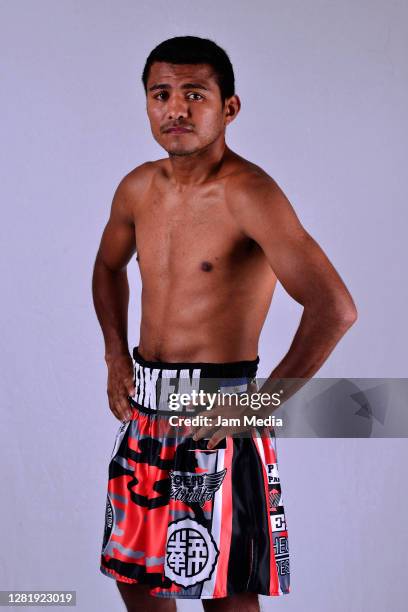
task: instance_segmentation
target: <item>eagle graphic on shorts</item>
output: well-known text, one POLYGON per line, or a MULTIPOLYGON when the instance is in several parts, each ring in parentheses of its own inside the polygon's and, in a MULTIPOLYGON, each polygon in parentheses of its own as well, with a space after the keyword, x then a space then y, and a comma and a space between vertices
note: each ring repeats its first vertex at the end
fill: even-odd
POLYGON ((170 472, 171 484, 170 497, 176 500, 182 501, 186 503, 197 502, 202 506, 208 501, 212 499, 215 493, 220 487, 227 470, 225 468, 215 473, 199 474, 187 472, 183 472, 172 470, 170 472))

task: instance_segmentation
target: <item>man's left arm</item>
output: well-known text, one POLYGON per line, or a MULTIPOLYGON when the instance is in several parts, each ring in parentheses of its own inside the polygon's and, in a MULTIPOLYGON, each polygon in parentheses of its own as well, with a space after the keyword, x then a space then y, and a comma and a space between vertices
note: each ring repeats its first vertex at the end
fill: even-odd
MULTIPOLYGON (((229 209, 236 223, 243 233, 254 240, 262 249, 275 275, 290 296, 304 307, 299 326, 287 353, 275 368, 262 388, 263 392, 273 393, 282 387, 281 379, 309 379, 319 370, 343 335, 357 319, 357 309, 346 286, 322 249, 302 225, 288 199, 274 180, 267 175, 255 175, 240 186, 237 182, 227 195, 229 209)), ((303 384, 295 385, 291 393, 286 383, 284 396, 286 400, 303 384)), ((273 411, 267 410, 268 415, 273 411)))

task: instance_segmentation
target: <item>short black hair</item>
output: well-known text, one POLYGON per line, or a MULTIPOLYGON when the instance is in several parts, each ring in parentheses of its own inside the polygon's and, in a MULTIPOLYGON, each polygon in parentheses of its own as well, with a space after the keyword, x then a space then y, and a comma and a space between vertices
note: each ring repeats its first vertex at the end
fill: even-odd
POLYGON ((235 94, 235 81, 233 68, 230 60, 226 52, 212 40, 193 36, 179 36, 165 40, 154 48, 149 55, 146 61, 142 76, 142 80, 146 94, 147 92, 147 82, 151 65, 155 62, 164 62, 176 64, 209 64, 214 70, 217 82, 220 89, 222 101, 235 94))

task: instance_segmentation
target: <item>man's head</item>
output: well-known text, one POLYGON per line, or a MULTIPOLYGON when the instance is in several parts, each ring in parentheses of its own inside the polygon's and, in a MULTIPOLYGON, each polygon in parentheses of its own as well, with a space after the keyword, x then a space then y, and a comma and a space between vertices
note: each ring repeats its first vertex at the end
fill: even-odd
POLYGON ((190 36, 183 36, 167 40, 158 45, 148 56, 143 72, 142 79, 146 94, 147 110, 154 139, 171 155, 189 155, 206 148, 219 138, 224 138, 225 128, 236 116, 240 108, 240 100, 235 93, 234 72, 227 53, 211 40, 190 36))

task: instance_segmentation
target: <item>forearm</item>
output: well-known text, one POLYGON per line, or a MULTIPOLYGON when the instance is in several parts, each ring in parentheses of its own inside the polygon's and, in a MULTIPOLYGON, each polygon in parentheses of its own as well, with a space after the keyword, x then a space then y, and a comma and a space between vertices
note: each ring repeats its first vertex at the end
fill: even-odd
POLYGON ((113 357, 120 354, 128 354, 129 350, 127 333, 128 327, 129 288, 126 268, 116 271, 112 271, 100 261, 97 256, 94 267, 92 281, 92 288, 94 307, 103 333, 105 345, 105 359, 107 362, 113 357))
MULTIPOLYGON (((342 337, 355 321, 355 314, 353 310, 342 313, 319 310, 315 308, 305 308, 298 328, 288 352, 272 372, 259 391, 271 395, 279 392, 282 403, 295 394, 321 367, 342 337)), ((269 404, 258 411, 259 416, 268 416, 278 408, 269 404)))

